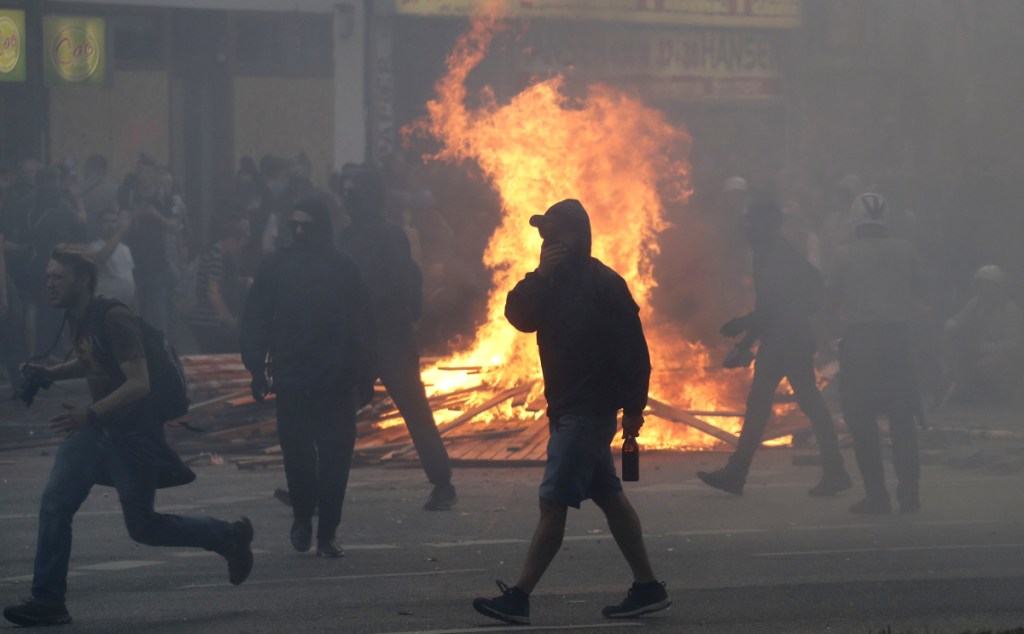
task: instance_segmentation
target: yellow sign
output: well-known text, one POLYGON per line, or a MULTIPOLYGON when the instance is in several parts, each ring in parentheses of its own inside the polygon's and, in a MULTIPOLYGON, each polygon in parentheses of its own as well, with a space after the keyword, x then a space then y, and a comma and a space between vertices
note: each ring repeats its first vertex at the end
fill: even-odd
POLYGON ((45 16, 44 20, 45 62, 45 75, 48 84, 78 84, 101 85, 105 82, 105 23, 102 18, 55 16, 45 16))
POLYGON ((669 26, 688 25, 754 28, 798 28, 801 24, 802 0, 396 0, 395 9, 398 14, 433 16, 468 15, 478 8, 488 4, 501 8, 509 18, 555 18, 669 26))
POLYGON ((19 10, 6 10, 0 10, 0 81, 24 81, 26 71, 24 33, 24 12, 19 10))

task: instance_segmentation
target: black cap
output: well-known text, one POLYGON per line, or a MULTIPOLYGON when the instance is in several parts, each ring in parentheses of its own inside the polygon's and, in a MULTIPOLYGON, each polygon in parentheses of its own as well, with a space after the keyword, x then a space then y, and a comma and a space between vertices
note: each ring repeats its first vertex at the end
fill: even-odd
POLYGON ((558 226, 562 226, 589 230, 589 217, 583 205, 577 199, 566 199, 553 205, 542 215, 533 215, 530 219, 529 224, 543 231, 558 226))

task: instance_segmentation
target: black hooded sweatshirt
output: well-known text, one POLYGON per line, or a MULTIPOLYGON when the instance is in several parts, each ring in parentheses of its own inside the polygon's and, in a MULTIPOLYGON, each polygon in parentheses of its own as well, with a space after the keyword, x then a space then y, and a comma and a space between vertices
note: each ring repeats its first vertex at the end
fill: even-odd
POLYGON ((589 220, 584 220, 585 224, 578 227, 584 239, 552 275, 546 278, 534 272, 528 273, 507 296, 505 316, 514 327, 523 332, 536 332, 544 379, 549 418, 555 421, 562 415, 602 415, 622 410, 632 414, 642 412, 647 404, 651 364, 637 305, 622 277, 590 255, 591 243, 589 220))
POLYGON ((275 390, 322 390, 372 386, 374 377, 372 343, 373 335, 367 290, 352 259, 333 248, 330 216, 317 210, 302 209, 314 218, 309 242, 283 249, 263 259, 248 295, 240 325, 243 363, 250 372, 261 373, 269 363, 275 390))

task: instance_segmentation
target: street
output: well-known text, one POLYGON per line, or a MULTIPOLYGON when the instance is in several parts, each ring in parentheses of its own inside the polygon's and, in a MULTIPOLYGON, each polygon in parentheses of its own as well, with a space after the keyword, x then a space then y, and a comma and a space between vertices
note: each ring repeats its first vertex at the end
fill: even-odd
MULTIPOLYGON (((338 561, 293 552, 288 542, 290 511, 271 496, 285 482, 282 470, 238 471, 232 464, 198 466, 195 484, 158 493, 159 510, 233 519, 247 514, 255 525, 256 566, 250 579, 239 588, 228 585, 224 560, 210 552, 138 546, 127 537, 113 490, 97 486, 76 518, 68 604, 76 632, 307 632, 557 631, 762 632, 955 632, 1011 629, 1024 625, 1024 498, 1020 476, 925 465, 920 515, 852 516, 845 509, 859 498, 859 487, 834 499, 810 499, 805 492, 818 478, 817 468, 793 466, 793 457, 807 450, 763 449, 742 499, 707 489, 695 479, 695 471, 721 465, 723 454, 645 453, 640 481, 625 486, 641 517, 650 554, 675 603, 669 610, 644 618, 612 623, 600 617, 601 606, 620 601, 631 579, 600 514, 591 503, 570 514, 564 548, 532 597, 531 627, 502 626, 472 611, 472 598, 497 594, 494 578, 514 584, 536 517, 536 491, 541 468, 455 469, 459 500, 454 512, 428 513, 419 508, 430 488, 418 468, 362 467, 353 470, 339 535, 347 554, 338 561)), ((38 502, 52 459, 53 447, 0 453, 0 531, 3 535, 0 580, 5 605, 29 594, 38 502)), ((844 450, 848 468, 855 474, 852 452, 844 450)))

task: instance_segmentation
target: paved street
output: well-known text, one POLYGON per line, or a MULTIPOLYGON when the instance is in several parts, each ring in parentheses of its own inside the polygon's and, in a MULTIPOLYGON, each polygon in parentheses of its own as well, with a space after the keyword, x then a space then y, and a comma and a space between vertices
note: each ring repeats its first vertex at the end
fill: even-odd
MULTIPOLYGON (((674 600, 673 608, 656 616, 621 623, 604 621, 599 608, 620 599, 630 578, 599 513, 591 504, 571 514, 565 547, 532 599, 532 629, 569 631, 806 632, 956 632, 1024 626, 1024 495, 1020 474, 997 475, 983 469, 959 470, 941 466, 925 466, 922 514, 914 516, 856 517, 845 512, 855 494, 815 501, 804 494, 818 476, 815 468, 793 466, 794 449, 763 451, 743 499, 708 490, 694 479, 695 470, 720 465, 722 454, 644 454, 642 480, 626 488, 641 515, 651 555, 674 600)), ((256 568, 245 586, 228 586, 223 559, 202 551, 139 547, 126 536, 113 490, 97 487, 76 519, 69 604, 77 632, 254 632, 321 631, 382 632, 435 631, 502 631, 470 608, 473 596, 496 594, 495 577, 513 583, 536 517, 535 493, 540 468, 456 470, 460 501, 454 513, 425 513, 418 508, 429 489, 420 470, 404 468, 365 467, 354 470, 341 526, 347 557, 331 561, 293 552, 287 541, 290 513, 270 495, 284 480, 280 469, 246 473, 229 466, 199 466, 197 483, 158 494, 161 510, 233 518, 246 513, 256 525, 256 568)), ((50 448, 0 453, 0 594, 6 604, 28 593, 39 495, 52 460, 50 448)))

